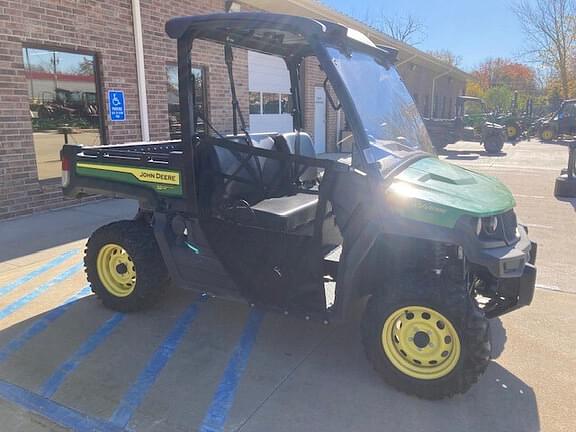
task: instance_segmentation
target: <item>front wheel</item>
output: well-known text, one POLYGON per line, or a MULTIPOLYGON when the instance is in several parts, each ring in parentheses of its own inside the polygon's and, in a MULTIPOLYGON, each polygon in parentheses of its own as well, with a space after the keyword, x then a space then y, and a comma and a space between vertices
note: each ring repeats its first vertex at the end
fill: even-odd
POLYGON ((504 138, 499 134, 490 134, 484 138, 484 146, 487 153, 491 155, 499 154, 501 152, 504 145, 504 138))
POLYGON ((363 344, 368 358, 375 369, 388 384, 405 393, 427 399, 439 399, 466 392, 484 371, 489 363, 490 353, 489 323, 475 301, 467 293, 464 286, 433 276, 427 277, 410 275, 405 276, 389 287, 386 295, 374 294, 369 301, 364 314, 362 325, 363 344))
POLYGON ((168 274, 161 254, 150 226, 141 220, 115 222, 104 226, 96 230, 89 239, 86 247, 84 261, 87 278, 90 283, 92 290, 105 306, 111 309, 124 312, 137 311, 151 306, 157 302, 165 290, 168 283, 168 274))

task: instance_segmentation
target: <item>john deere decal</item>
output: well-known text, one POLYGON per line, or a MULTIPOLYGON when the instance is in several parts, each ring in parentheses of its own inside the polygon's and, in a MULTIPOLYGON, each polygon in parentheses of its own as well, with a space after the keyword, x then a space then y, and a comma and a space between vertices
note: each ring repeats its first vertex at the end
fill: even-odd
POLYGON ((178 196, 182 195, 181 177, 180 172, 169 170, 146 169, 134 167, 93 163, 78 162, 76 166, 76 174, 84 176, 99 177, 107 180, 135 184, 139 184, 151 188, 164 195, 174 195, 178 196))

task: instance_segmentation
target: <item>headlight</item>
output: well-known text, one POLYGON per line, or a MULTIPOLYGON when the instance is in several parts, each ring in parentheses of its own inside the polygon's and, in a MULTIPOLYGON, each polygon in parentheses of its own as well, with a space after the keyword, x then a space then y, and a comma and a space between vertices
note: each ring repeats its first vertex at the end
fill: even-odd
POLYGON ((494 235, 498 228, 498 216, 489 216, 491 217, 478 218, 476 226, 476 233, 479 237, 482 233, 483 234, 489 237, 494 235))
POLYGON ((495 215, 490 217, 482 218, 482 229, 485 233, 489 235, 493 235, 496 231, 498 227, 498 219, 495 215))

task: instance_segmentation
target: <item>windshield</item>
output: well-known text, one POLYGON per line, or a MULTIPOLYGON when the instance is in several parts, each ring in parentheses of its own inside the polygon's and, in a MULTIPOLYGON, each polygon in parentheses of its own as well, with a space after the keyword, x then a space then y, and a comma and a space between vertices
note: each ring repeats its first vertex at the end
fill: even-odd
POLYGON ((395 68, 381 64, 371 55, 360 51, 343 52, 337 47, 327 47, 331 60, 345 83, 355 105, 369 139, 370 147, 363 151, 368 163, 381 162, 385 159, 394 165, 398 160, 417 151, 424 151, 432 153, 432 147, 427 131, 416 106, 395 68))

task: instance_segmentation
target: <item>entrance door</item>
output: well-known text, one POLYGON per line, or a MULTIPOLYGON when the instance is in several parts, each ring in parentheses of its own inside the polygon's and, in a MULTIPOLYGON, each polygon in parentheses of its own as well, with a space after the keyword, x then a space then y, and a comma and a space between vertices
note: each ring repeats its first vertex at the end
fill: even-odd
POLYGON ((315 108, 314 115, 314 146, 317 154, 324 153, 326 152, 326 96, 324 88, 320 87, 314 87, 314 103, 315 108))

